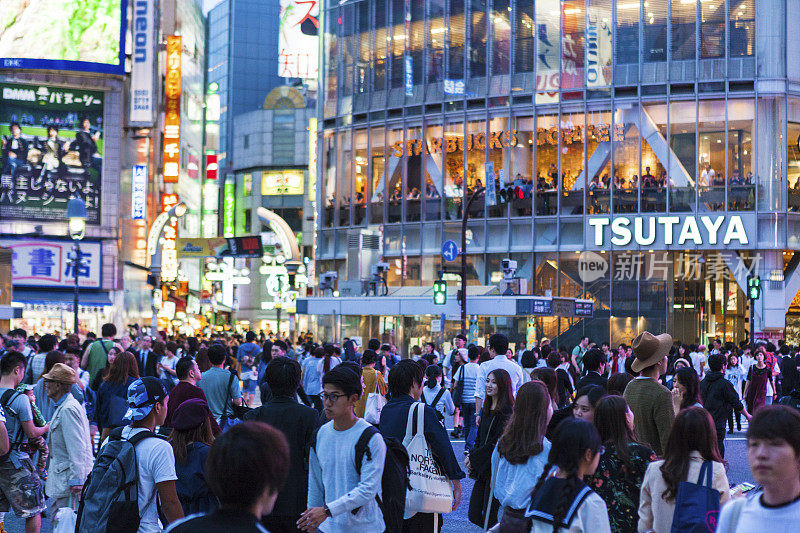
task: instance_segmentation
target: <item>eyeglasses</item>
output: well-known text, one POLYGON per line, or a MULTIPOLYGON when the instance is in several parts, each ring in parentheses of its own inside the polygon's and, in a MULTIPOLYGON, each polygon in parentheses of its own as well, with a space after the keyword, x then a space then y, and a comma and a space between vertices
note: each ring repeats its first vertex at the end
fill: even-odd
POLYGON ((327 401, 331 403, 334 403, 338 401, 340 397, 344 397, 347 395, 343 394, 333 393, 331 394, 323 392, 324 393, 320 393, 320 397, 323 401, 327 401))

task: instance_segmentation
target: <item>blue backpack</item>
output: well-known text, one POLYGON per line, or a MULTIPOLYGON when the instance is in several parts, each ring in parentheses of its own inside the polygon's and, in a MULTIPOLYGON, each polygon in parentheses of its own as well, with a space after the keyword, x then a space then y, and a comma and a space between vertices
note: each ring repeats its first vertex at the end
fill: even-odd
POLYGON ((711 533, 715 531, 720 508, 720 493, 712 487, 713 462, 705 461, 702 466, 696 483, 685 481, 680 482, 676 496, 671 533, 711 533))

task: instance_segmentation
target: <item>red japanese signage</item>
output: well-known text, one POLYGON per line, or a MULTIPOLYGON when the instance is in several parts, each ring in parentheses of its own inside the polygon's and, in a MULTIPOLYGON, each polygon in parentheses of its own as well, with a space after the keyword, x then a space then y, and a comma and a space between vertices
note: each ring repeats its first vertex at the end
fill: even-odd
POLYGON ((211 180, 217 180, 218 176, 218 154, 206 154, 206 179, 211 180))
POLYGON ((165 110, 163 153, 163 183, 177 183, 179 179, 180 149, 180 131, 181 125, 180 100, 182 88, 181 69, 182 40, 180 36, 167 36, 167 52, 165 86, 166 105, 165 110))

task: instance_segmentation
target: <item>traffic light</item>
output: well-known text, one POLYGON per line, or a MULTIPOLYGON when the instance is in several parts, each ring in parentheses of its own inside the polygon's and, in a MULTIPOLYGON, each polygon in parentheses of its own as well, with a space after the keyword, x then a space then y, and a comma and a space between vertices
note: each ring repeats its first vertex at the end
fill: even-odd
POLYGON ((442 280, 434 281, 433 288, 433 301, 435 305, 445 305, 447 298, 447 285, 446 281, 442 280))
POLYGON ((756 300, 760 298, 761 290, 761 282, 759 276, 748 276, 747 281, 748 294, 748 298, 752 300, 756 300))

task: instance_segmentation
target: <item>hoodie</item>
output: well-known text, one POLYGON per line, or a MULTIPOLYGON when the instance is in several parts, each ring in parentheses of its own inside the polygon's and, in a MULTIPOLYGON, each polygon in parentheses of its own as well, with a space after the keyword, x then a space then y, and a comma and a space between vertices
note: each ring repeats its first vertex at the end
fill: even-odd
POLYGON ((738 395, 730 382, 724 378, 722 372, 714 371, 710 371, 700 383, 700 391, 703 405, 707 411, 711 414, 718 432, 720 428, 724 429, 728 417, 732 410, 742 411, 743 407, 738 395))

